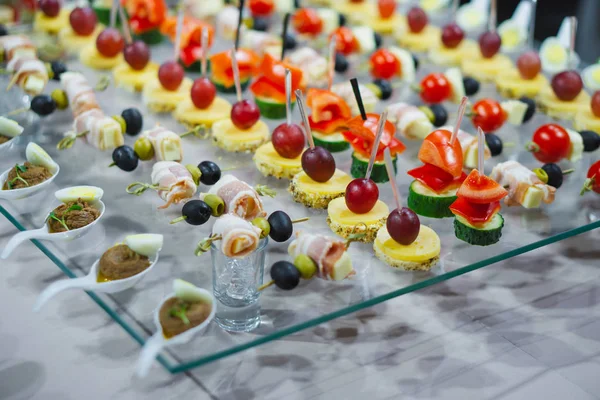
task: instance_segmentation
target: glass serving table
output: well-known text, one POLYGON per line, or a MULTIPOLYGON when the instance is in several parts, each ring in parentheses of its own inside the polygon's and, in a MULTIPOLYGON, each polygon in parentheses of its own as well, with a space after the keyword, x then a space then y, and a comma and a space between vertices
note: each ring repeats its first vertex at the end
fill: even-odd
MULTIPOLYGON (((374 257, 372 245, 353 243, 349 250, 357 273, 353 278, 338 282, 324 281, 317 278, 302 282, 295 290, 286 292, 273 287, 264 290, 260 297, 262 324, 251 333, 234 334, 223 331, 215 323, 187 345, 172 347, 162 353, 157 360, 171 373, 179 373, 403 295, 547 245, 600 227, 600 198, 592 193, 580 198, 579 190, 596 151, 574 165, 566 163, 561 167, 577 169, 557 192, 555 203, 528 211, 520 207, 502 207, 505 224, 500 243, 487 247, 471 246, 455 238, 452 218, 440 220, 421 218, 421 223, 434 229, 440 237, 442 245, 440 265, 428 272, 404 272, 393 269, 374 257)), ((163 203, 155 192, 149 191, 138 197, 127 194, 124 189, 134 181, 149 182, 153 162, 143 162, 131 173, 108 167, 111 161, 111 152, 100 152, 79 139, 72 149, 57 151, 55 146, 72 122, 71 110, 64 110, 43 119, 27 117, 25 133, 0 154, 0 167, 3 171, 24 160, 26 143, 34 141, 46 149, 61 167, 60 173, 49 189, 31 198, 14 202, 0 201, 0 212, 19 230, 41 227, 50 209, 54 191, 64 187, 76 185, 95 185, 103 188, 107 214, 87 236, 70 243, 32 242, 70 278, 86 275, 93 263, 109 247, 131 233, 161 233, 166 237, 158 265, 134 288, 113 295, 88 293, 90 297, 142 346, 154 331, 153 311, 164 296, 170 293, 173 279, 182 278, 210 291, 212 283, 210 253, 195 257, 194 251, 196 243, 210 234, 213 220, 202 226, 193 227, 183 222, 173 225, 168 222, 180 215, 181 205, 164 210, 156 209, 163 203)), ((275 198, 263 198, 266 211, 285 210, 293 219, 308 216, 310 221, 295 225, 295 229, 333 235, 326 223, 326 211, 309 209, 292 201, 287 191, 288 181, 263 177, 254 166, 251 154, 229 154, 215 147, 209 141, 190 136, 183 139, 185 147, 183 163, 196 164, 204 160, 214 160, 223 169, 252 184, 265 184, 278 191, 275 198)), ((107 115, 114 115, 129 107, 138 107, 144 114, 144 126, 147 130, 158 123, 178 133, 186 131, 169 115, 154 115, 146 112, 139 95, 111 86, 97 97, 107 115)), ((550 120, 539 114, 523 127, 504 126, 498 133, 507 145, 504 154, 486 161, 486 173, 498 162, 515 159, 532 168, 540 164, 522 147, 538 126, 550 120)), ((397 181, 405 201, 411 180, 406 171, 420 164, 416 157, 421 142, 404 140, 408 150, 399 157, 397 181)), ((267 278, 270 265, 279 260, 287 259, 287 243, 271 243, 267 249, 265 272, 267 278)), ((384 105, 399 101, 419 103, 418 98, 407 89, 397 91, 391 100, 378 104, 377 112, 383 111, 384 105)), ((23 96, 14 88, 2 99, 2 113, 19 107, 23 96)), ((350 151, 335 154, 338 167, 347 172, 350 167, 350 151)), ((170 57, 172 47, 164 45, 152 48, 155 61, 170 57)), ((381 199, 390 206, 394 205, 390 184, 380 184, 381 199)), ((102 75, 73 62, 70 67, 82 72, 93 82, 102 75)), ((484 85, 476 98, 499 97, 493 87, 484 85)), ((462 128, 473 133, 470 121, 465 117, 462 128)), ((448 103, 451 124, 457 107, 448 103)), ((267 121, 271 130, 282 121, 267 121)), ((419 72, 419 78, 429 71, 425 65, 419 72)), ((135 138, 126 136, 126 144, 133 145, 135 138)), ((51 81, 47 93, 59 85, 51 81)), ((296 110, 293 121, 300 121, 296 110)), ((199 191, 207 191, 207 187, 201 185, 199 191)), ((352 76, 335 78, 341 81, 352 76)), ((230 94, 227 100, 236 101, 230 94)))

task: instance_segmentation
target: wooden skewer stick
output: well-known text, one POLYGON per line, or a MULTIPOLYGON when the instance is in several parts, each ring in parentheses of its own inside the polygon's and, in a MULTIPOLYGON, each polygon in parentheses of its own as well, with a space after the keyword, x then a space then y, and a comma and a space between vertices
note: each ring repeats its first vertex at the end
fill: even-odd
POLYGON ((478 127, 478 171, 481 175, 485 175, 484 157, 485 153, 485 147, 486 143, 485 138, 485 134, 481 128, 482 127, 478 127))
POLYGON ((208 45, 209 40, 208 35, 208 29, 205 25, 202 29, 201 40, 202 55, 201 60, 201 71, 202 77, 206 78, 207 73, 207 69, 208 45))
POLYGON ((399 190, 396 183, 396 177, 391 156, 390 148, 386 148, 384 151, 384 158, 387 172, 391 185, 397 209, 401 209, 401 200, 399 190))
POLYGON ((335 72, 335 63, 337 43, 336 37, 332 35, 329 47, 328 57, 329 55, 328 64, 328 90, 331 91, 333 83, 335 72))
POLYGON ((240 0, 239 5, 239 11, 238 24, 236 30, 234 46, 234 47, 236 51, 239 47, 240 35, 240 31, 243 20, 243 13, 245 0, 240 0))
POLYGON ((117 7, 118 7, 119 0, 113 0, 111 5, 110 16, 110 28, 114 28, 116 24, 117 7))
POLYGON ((288 126, 292 124, 292 110, 291 106, 292 86, 292 75, 290 70, 286 68, 285 73, 285 80, 286 102, 286 122, 288 126))
POLYGON ((578 21, 576 16, 569 17, 571 25, 569 48, 568 61, 569 68, 574 68, 575 64, 574 59, 575 61, 575 52, 576 38, 578 21))
POLYGON ((453 145, 457 138, 458 132, 459 132, 463 117, 465 113, 468 100, 469 99, 465 96, 464 96, 461 101, 458 112, 457 119, 450 141, 450 144, 453 145))
POLYGON ((312 150, 315 147, 311 129, 305 109, 304 103, 304 99, 300 88, 295 91, 298 108, 300 113, 305 130, 309 146, 312 150))
POLYGON ((120 17, 123 29, 123 32, 126 44, 128 44, 132 43, 132 36, 130 30, 129 23, 126 16, 122 5, 120 1, 118 1, 118 7, 119 17, 120 17))
POLYGON ((231 50, 232 66, 236 91, 237 99, 238 102, 242 101, 242 92, 240 80, 239 69, 237 60, 236 55, 237 52, 235 48, 231 50))
POLYGON ((536 18, 537 0, 530 0, 531 2, 531 11, 530 18, 529 31, 528 42, 529 46, 531 49, 535 49, 535 32, 536 18))
POLYGON ((496 32, 497 22, 497 0, 491 0, 490 10, 490 14, 488 24, 488 30, 491 32, 496 32))
POLYGON ((184 13, 184 9, 182 5, 179 5, 177 12, 177 16, 176 33, 174 47, 174 53, 173 57, 176 62, 179 58, 179 54, 181 45, 181 38, 183 27, 184 13))
POLYGON ((381 139, 387 119, 388 112, 386 108, 380 116, 379 122, 377 128, 376 134, 375 141, 373 145, 369 162, 365 175, 365 179, 370 179, 370 177, 378 150, 381 139))

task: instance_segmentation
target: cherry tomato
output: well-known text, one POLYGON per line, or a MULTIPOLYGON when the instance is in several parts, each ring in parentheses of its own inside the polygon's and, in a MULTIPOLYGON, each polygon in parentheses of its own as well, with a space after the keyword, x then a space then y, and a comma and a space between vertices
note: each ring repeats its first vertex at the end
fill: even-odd
POLYGON ((345 55, 349 55, 358 50, 359 46, 358 42, 353 33, 351 29, 347 27, 339 27, 332 34, 336 39, 336 43, 337 51, 345 55))
POLYGON ((472 122, 475 127, 481 127, 482 130, 487 133, 492 133, 502 127, 507 118, 506 113, 497 101, 490 99, 484 99, 477 102, 473 107, 474 116, 472 118, 472 122))
POLYGON ((249 4, 249 8, 253 16, 268 16, 272 14, 274 10, 275 5, 273 0, 250 0, 249 4))
POLYGON ((452 90, 451 84, 443 74, 439 73, 432 73, 423 78, 420 85, 421 89, 420 96, 423 101, 431 104, 440 103, 446 100, 450 97, 452 90))
POLYGON ((323 28, 323 22, 321 18, 315 10, 311 8, 301 8, 294 14, 291 21, 293 26, 297 33, 311 35, 315 36, 321 33, 323 28))
POLYGON ((396 0, 378 0, 377 4, 380 16, 382 19, 386 19, 390 18, 394 14, 396 7, 396 0))
POLYGON ((533 134, 532 141, 527 144, 527 148, 532 151, 535 158, 541 162, 546 163, 557 163, 568 155, 570 144, 570 139, 566 130, 557 124, 546 124, 538 128, 533 134))
POLYGON ((593 190, 595 192, 600 194, 600 160, 593 163, 589 170, 588 169, 587 178, 584 184, 584 186, 580 194, 583 195, 587 191, 593 190))
POLYGON ((374 78, 385 79, 390 79, 400 74, 401 72, 401 65, 398 59, 389 51, 385 49, 379 49, 372 54, 370 58, 371 69, 371 73, 374 78))

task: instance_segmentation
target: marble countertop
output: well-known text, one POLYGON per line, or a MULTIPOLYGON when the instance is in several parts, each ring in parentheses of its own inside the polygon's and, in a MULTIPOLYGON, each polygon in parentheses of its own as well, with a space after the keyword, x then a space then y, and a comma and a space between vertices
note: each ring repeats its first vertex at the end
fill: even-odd
MULTIPOLYGON (((379 305, 179 375, 171 375, 157 364, 146 379, 133 378, 133 367, 139 353, 139 346, 82 292, 65 292, 38 314, 31 311, 36 296, 48 283, 64 277, 56 266, 30 243, 23 245, 9 261, 2 261, 0 272, 0 398, 5 399, 185 399, 362 399, 367 395, 373 399, 399 398, 456 399, 598 399, 600 366, 600 234, 597 230, 523 255, 379 305)), ((7 220, 0 219, 0 249, 16 230, 7 220)))

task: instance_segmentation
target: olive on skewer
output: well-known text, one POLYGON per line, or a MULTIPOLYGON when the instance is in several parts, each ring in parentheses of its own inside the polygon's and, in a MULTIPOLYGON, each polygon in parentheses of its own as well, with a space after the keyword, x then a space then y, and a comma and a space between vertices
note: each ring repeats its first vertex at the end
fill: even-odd
POLYGON ((563 183, 563 176, 574 172, 574 169, 562 170, 557 164, 553 163, 548 163, 539 168, 534 169, 533 171, 538 177, 542 182, 557 189, 561 187, 563 183))

